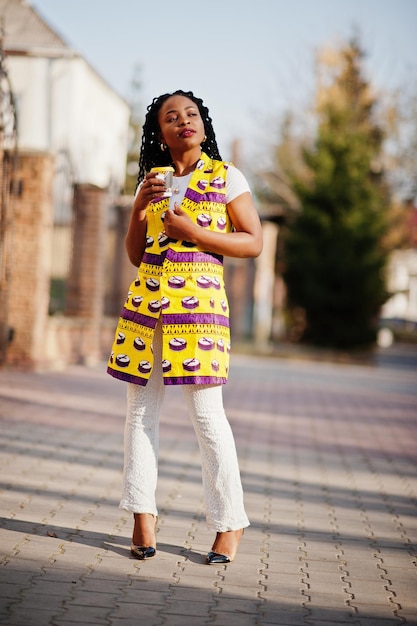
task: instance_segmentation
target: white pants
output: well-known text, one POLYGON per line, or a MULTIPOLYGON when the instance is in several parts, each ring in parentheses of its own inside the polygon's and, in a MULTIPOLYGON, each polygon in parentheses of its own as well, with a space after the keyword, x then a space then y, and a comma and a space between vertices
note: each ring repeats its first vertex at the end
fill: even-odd
MULTIPOLYGON (((197 438, 201 455, 203 484, 206 504, 207 528, 220 532, 240 529, 249 525, 243 502, 243 494, 234 437, 223 408, 222 385, 182 385, 184 398, 197 438)), ((127 383, 127 413, 125 431, 125 456, 122 498, 119 507, 132 512, 158 514, 155 498, 158 470, 159 418, 165 391, 162 375, 161 358, 161 330, 159 324, 154 337, 154 368, 148 384, 144 387, 135 384, 127 383)))

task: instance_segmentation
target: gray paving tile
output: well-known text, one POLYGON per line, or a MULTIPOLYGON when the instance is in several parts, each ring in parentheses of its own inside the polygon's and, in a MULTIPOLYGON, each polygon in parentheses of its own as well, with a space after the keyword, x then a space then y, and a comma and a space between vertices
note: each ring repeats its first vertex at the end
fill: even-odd
POLYGON ((242 626, 354 624, 358 626, 417 624, 415 539, 417 535, 417 481, 415 443, 417 436, 417 378, 414 372, 363 366, 287 361, 235 355, 231 378, 225 389, 225 405, 236 436, 247 508, 253 525, 245 533, 238 556, 232 565, 210 568, 203 563, 213 538, 205 526, 198 448, 178 390, 167 390, 168 407, 161 422, 161 456, 159 490, 160 513, 157 557, 145 564, 128 557, 132 516, 118 509, 122 463, 124 386, 109 379, 102 368, 70 367, 67 371, 36 374, 0 372, 0 441, 3 445, 0 467, 5 486, 0 493, 0 623, 22 626, 93 624, 116 626, 137 623, 138 615, 147 626, 242 626))

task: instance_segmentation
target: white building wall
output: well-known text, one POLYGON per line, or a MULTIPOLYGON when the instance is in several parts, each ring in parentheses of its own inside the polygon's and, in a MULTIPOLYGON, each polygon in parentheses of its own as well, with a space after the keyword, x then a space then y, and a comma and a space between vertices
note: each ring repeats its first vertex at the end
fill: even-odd
POLYGON ((410 249, 408 250, 398 250, 393 252, 390 257, 388 265, 387 282, 388 290, 393 294, 390 298, 384 305, 382 309, 382 318, 397 318, 413 322, 417 322, 417 250, 410 249))
POLYGON ((61 150, 68 150, 74 170, 76 182, 93 184, 105 188, 112 183, 120 187, 124 185, 130 111, 128 104, 105 83, 80 56, 71 56, 56 58, 41 58, 29 56, 10 56, 8 60, 12 88, 17 100, 18 116, 18 137, 20 149, 48 151, 54 154, 61 150))
POLYGON ((17 105, 18 127, 18 137, 19 147, 24 150, 37 150, 44 151, 48 150, 47 117, 45 113, 48 108, 48 94, 46 90, 48 67, 45 59, 24 57, 25 56, 10 56, 8 60, 9 77, 17 105))

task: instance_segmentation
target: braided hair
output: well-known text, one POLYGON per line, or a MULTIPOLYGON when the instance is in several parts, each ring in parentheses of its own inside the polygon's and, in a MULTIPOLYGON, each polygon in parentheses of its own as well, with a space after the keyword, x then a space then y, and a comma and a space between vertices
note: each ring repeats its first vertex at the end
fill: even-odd
POLYGON ((208 108, 204 105, 202 99, 195 97, 191 91, 187 92, 180 90, 174 92, 165 94, 153 99, 152 103, 148 106, 142 131, 142 138, 140 150, 138 178, 137 185, 141 182, 147 173, 152 167, 168 165, 172 165, 172 159, 168 147, 164 152, 161 148, 160 137, 160 130, 158 120, 158 116, 161 106, 169 97, 178 95, 186 97, 193 101, 197 106, 203 121, 206 138, 201 145, 205 153, 211 158, 222 160, 219 151, 211 119, 208 108))

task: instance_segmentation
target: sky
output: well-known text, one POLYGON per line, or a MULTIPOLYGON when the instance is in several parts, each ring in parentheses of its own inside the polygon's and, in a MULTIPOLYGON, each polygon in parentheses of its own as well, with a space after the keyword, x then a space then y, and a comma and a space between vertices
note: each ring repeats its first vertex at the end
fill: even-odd
POLYGON ((154 97, 177 89, 192 90, 209 108, 223 158, 230 158, 230 146, 237 138, 245 153, 245 146, 257 146, 261 150, 276 136, 279 117, 287 110, 302 112, 312 99, 314 91, 314 65, 317 52, 322 46, 337 46, 358 31, 366 54, 365 65, 367 73, 378 91, 403 89, 417 77, 417 0, 209 0, 160 0, 153 2, 142 0, 29 0, 32 5, 55 31, 73 48, 80 53, 111 87, 130 102, 139 96, 144 111, 154 97), (142 85, 139 94, 134 95, 131 85, 137 71, 142 85))

